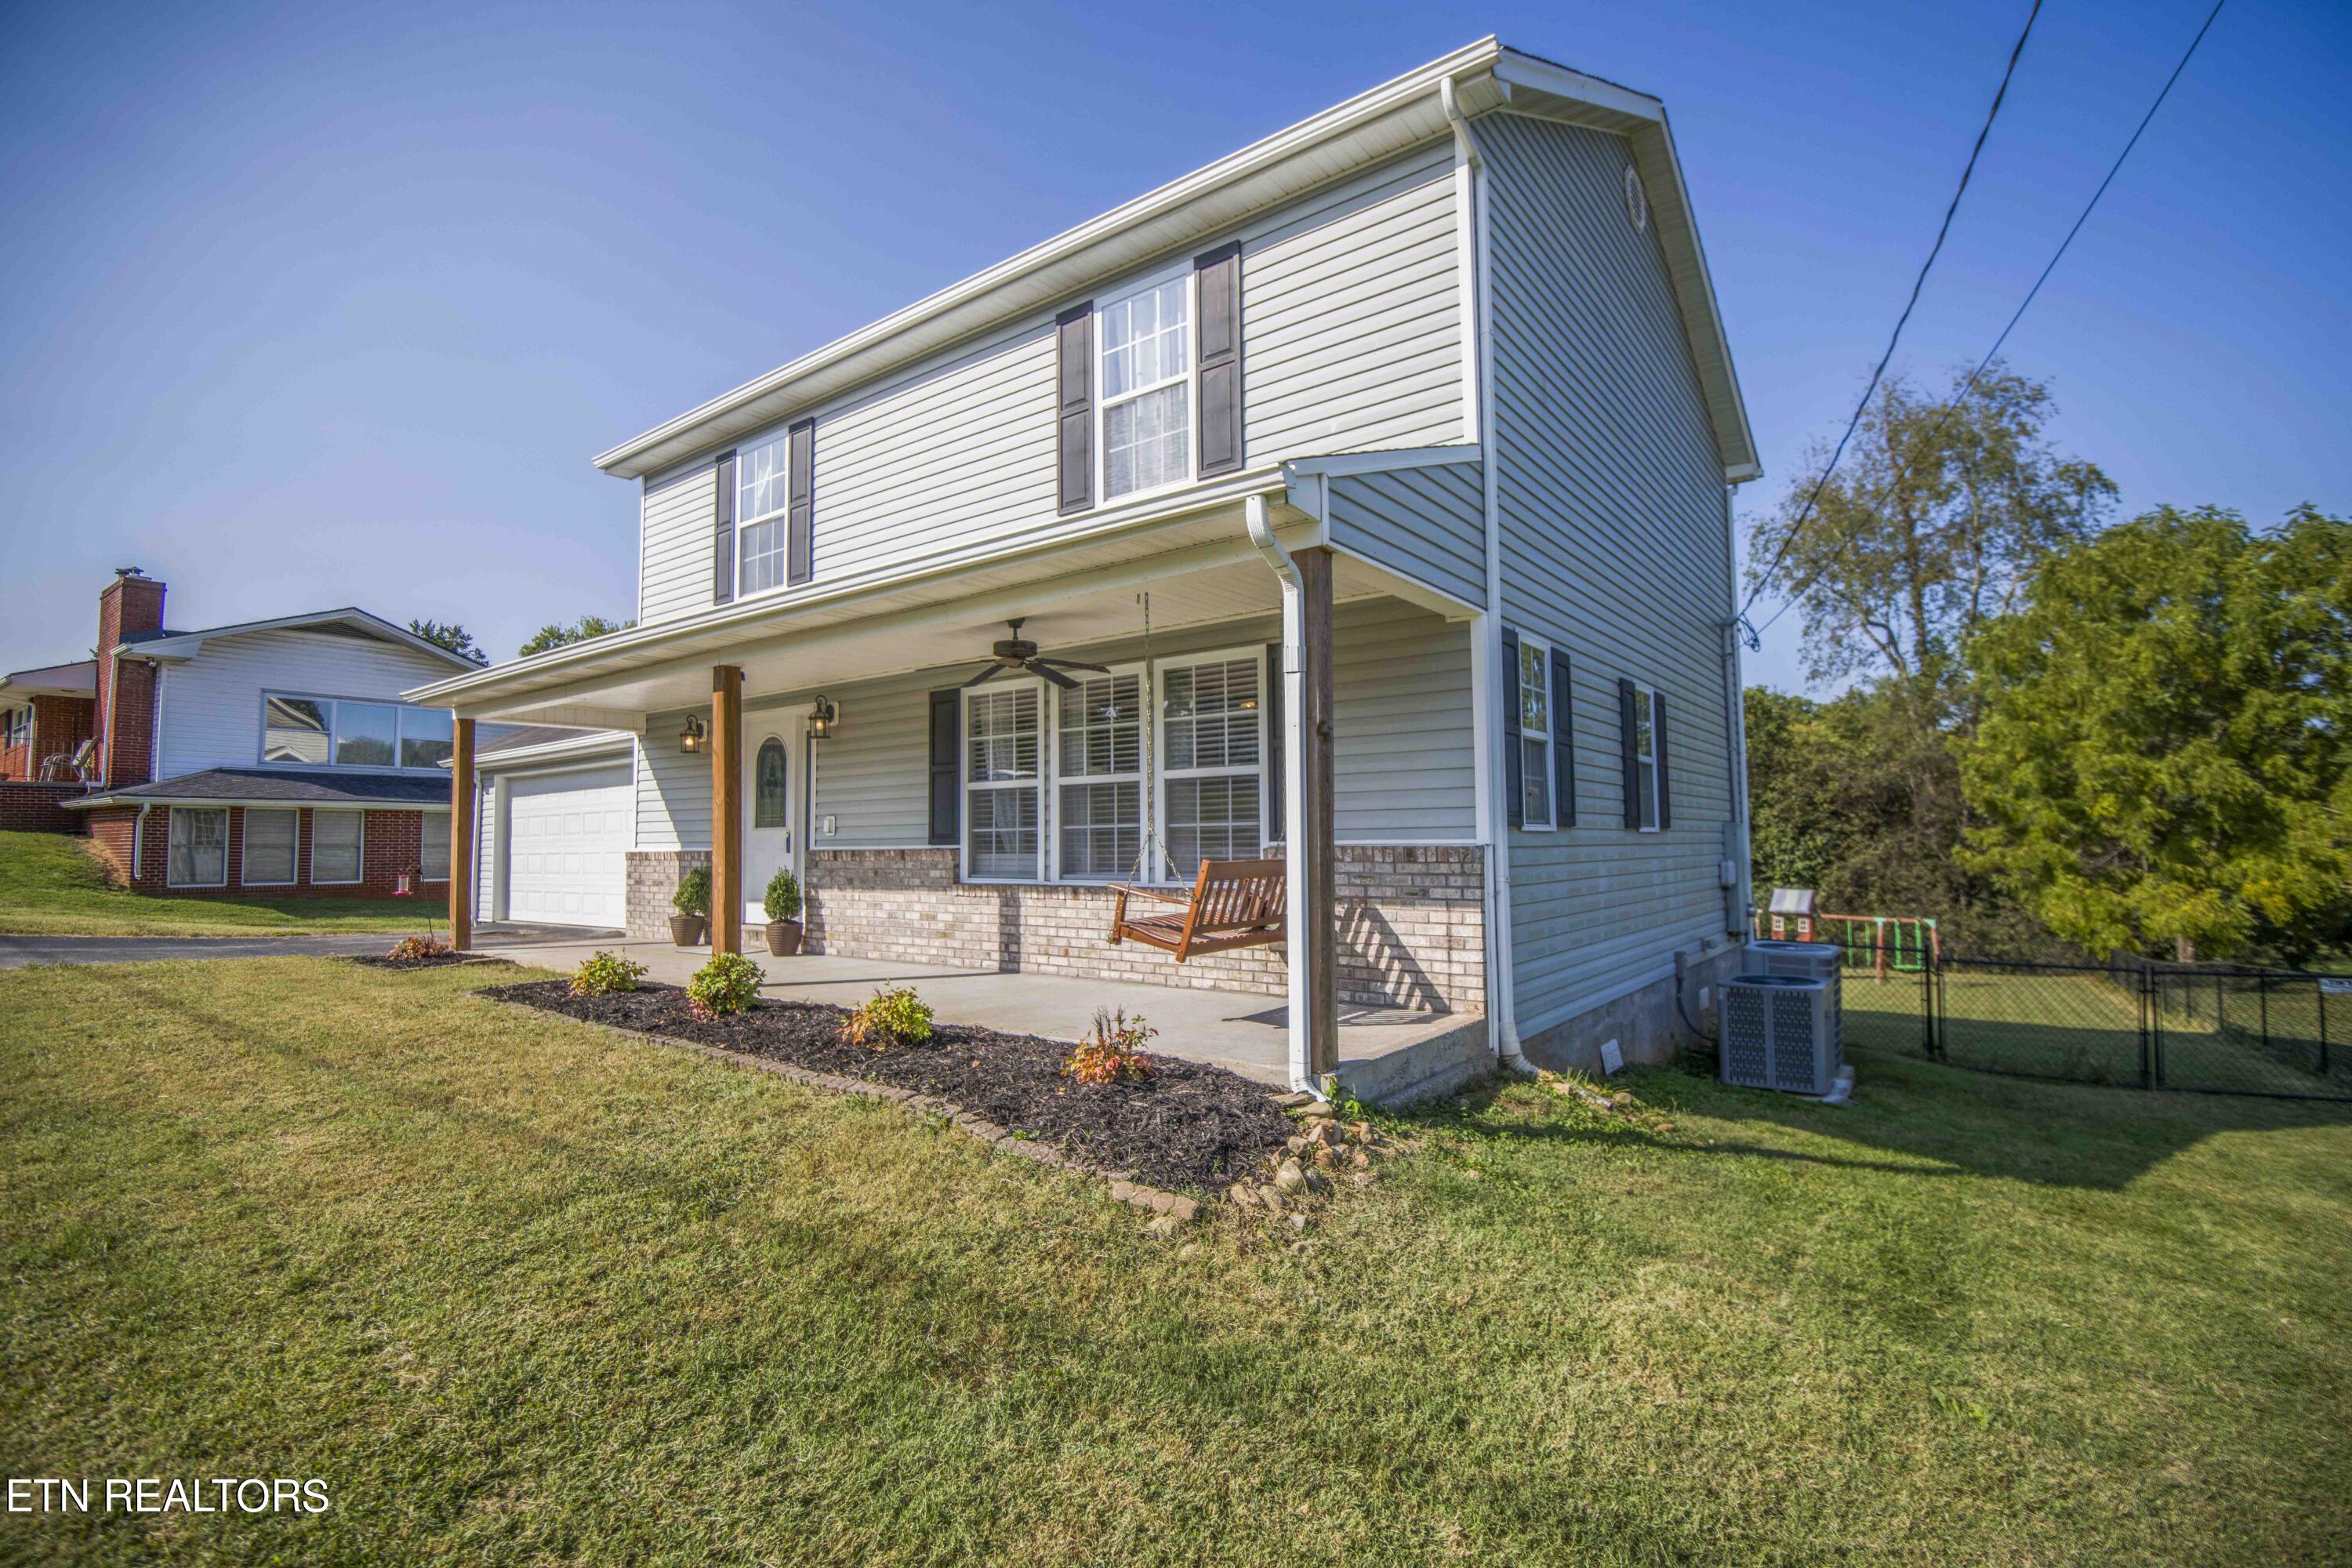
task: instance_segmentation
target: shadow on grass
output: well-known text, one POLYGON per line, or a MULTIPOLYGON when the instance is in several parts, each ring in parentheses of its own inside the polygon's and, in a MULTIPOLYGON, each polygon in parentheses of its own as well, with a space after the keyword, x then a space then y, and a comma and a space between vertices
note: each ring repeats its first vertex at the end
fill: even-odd
POLYGON ((1443 1105, 1404 1114, 1406 1124, 1507 1142, 1550 1141, 1652 1150, 1680 1156, 1786 1162, 1931 1179, 1964 1175, 2010 1179, 2049 1186, 2116 1192, 2186 1149, 2217 1134, 2352 1124, 2352 1103, 2145 1091, 2007 1078, 1881 1052, 1856 1052, 1858 1089, 1853 1102, 1839 1108, 1786 1094, 1723 1085, 1713 1078, 1712 1056, 1693 1056, 1675 1064, 1633 1069, 1612 1084, 1632 1089, 1649 1120, 1531 1117, 1517 1085, 1496 1080, 1443 1105), (1723 1123, 1755 1131, 1753 1136, 1724 1135, 1723 1123), (1684 1118, 1711 1121, 1717 1126, 1686 1126, 1684 1118))

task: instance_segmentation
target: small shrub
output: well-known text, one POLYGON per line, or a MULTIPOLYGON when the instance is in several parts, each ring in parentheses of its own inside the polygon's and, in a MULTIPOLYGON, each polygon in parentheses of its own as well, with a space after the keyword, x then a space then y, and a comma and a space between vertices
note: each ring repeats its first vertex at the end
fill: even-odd
POLYGON ((1156 1069, 1143 1047, 1157 1033, 1140 1015, 1129 1021, 1122 1009, 1113 1012, 1098 1009, 1094 1016, 1094 1033, 1077 1046, 1063 1068, 1064 1074, 1086 1085, 1103 1085, 1139 1080, 1151 1076, 1156 1069))
POLYGON ((855 1009, 841 1026, 841 1038, 845 1042, 877 1051, 925 1042, 932 1036, 934 1013, 911 988, 879 988, 873 997, 855 1009))
POLYGON ((384 956, 394 962, 419 962, 450 953, 453 950, 450 945, 431 934, 407 936, 402 939, 392 947, 384 956))
POLYGON ((803 905, 802 888, 797 879, 789 869, 780 868, 772 879, 765 890, 763 908, 769 922, 798 920, 803 905))
POLYGON ((704 1022, 742 1011, 754 1002, 764 974, 754 962, 741 954, 724 953, 715 956, 693 974, 687 987, 690 1013, 697 1020, 704 1022))
POLYGON ((694 867, 684 875, 671 900, 675 910, 679 915, 707 917, 709 913, 711 895, 711 879, 708 867, 694 867))
POLYGON ((599 950, 577 967, 570 982, 570 992, 575 995, 601 995, 636 991, 648 971, 646 966, 605 951, 599 950))

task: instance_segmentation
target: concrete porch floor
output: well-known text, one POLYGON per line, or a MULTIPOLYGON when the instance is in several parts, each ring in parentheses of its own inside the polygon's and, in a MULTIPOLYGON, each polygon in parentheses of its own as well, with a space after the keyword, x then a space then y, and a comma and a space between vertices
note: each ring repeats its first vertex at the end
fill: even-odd
MULTIPOLYGON (((1286 1007, 1281 998, 1192 988, 969 970, 874 959, 813 955, 776 958, 761 951, 751 953, 767 975, 764 995, 853 1006, 887 984, 913 985, 942 1020, 1074 1042, 1088 1032, 1097 1008, 1124 1008, 1129 1016, 1143 1015, 1159 1032, 1153 1050, 1208 1062, 1270 1085, 1287 1088, 1286 1007)), ((1488 1050, 1483 1016, 1341 1005, 1339 1080, 1366 1100, 1400 1103, 1448 1092, 1483 1073, 1488 1050)), ((681 950, 667 942, 615 940, 584 932, 580 939, 547 941, 542 929, 523 941, 490 927, 474 943, 477 951, 564 972, 599 950, 615 952, 646 966, 654 980, 681 984, 709 958, 709 949, 681 950)))

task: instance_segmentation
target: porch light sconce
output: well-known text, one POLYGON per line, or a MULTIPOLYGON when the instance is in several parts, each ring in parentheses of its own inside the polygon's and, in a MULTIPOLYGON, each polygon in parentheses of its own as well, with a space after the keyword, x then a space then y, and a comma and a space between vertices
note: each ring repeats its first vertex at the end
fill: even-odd
POLYGON ((839 707, 828 698, 820 695, 814 700, 809 724, 812 738, 820 741, 828 740, 835 735, 839 719, 839 707))
POLYGON ((682 752, 691 754, 699 752, 706 734, 705 725, 698 717, 688 716, 679 735, 679 745, 682 752))

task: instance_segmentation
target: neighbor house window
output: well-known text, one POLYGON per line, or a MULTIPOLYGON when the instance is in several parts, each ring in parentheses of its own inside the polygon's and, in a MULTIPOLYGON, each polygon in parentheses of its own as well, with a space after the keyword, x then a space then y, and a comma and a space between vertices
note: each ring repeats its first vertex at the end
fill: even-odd
POLYGON ((1106 499, 1185 480, 1192 477, 1189 273, 1143 289, 1099 308, 1097 323, 1100 359, 1101 442, 1106 499))
POLYGON ((247 808, 243 814, 241 881, 246 886, 290 885, 296 880, 298 812, 292 809, 247 808))
POLYGON ((1633 721, 1630 746, 1635 788, 1636 821, 1641 831, 1654 831, 1660 826, 1657 751, 1658 725, 1658 702, 1654 689, 1637 684, 1633 686, 1633 721))
POLYGON ((313 811, 310 879, 312 885, 349 884, 362 880, 364 813, 357 811, 313 811))
POLYGON ((26 744, 30 741, 32 712, 30 706, 7 710, 4 721, 0 721, 0 745, 11 749, 26 744))
POLYGON ((773 440, 741 449, 738 454, 736 496, 738 586, 739 597, 782 585, 786 570, 786 511, 788 501, 789 436, 780 436, 773 440))
POLYGON ((1522 634, 1517 641, 1517 681, 1519 699, 1521 826, 1527 828, 1548 829, 1555 826, 1550 767, 1553 748, 1552 694, 1549 689, 1549 648, 1522 634))
POLYGON ((1255 653, 1167 666, 1160 676, 1160 767, 1167 876, 1178 881, 1192 880, 1202 859, 1255 858, 1262 854, 1264 839, 1264 658, 1255 653))
POLYGON ((1107 879, 1137 875, 1142 827, 1142 679, 1139 672, 1116 672, 1108 675, 1074 677, 1079 684, 1058 693, 1057 734, 1058 875, 1065 879, 1107 879))
POLYGON ((419 859, 421 877, 427 881, 446 881, 449 878, 451 818, 444 815, 427 813, 422 816, 419 859))
POLYGON ((167 866, 167 885, 181 888, 218 887, 226 884, 228 812, 224 808, 173 807, 170 814, 167 866))
POLYGON ((269 694, 263 698, 261 761, 268 763, 385 769, 435 770, 448 760, 454 751, 454 717, 448 710, 375 701, 269 694))
POLYGON ((1035 879, 1041 876, 1042 820, 1043 709, 1037 682, 967 692, 965 716, 966 875, 982 879, 1035 879))

